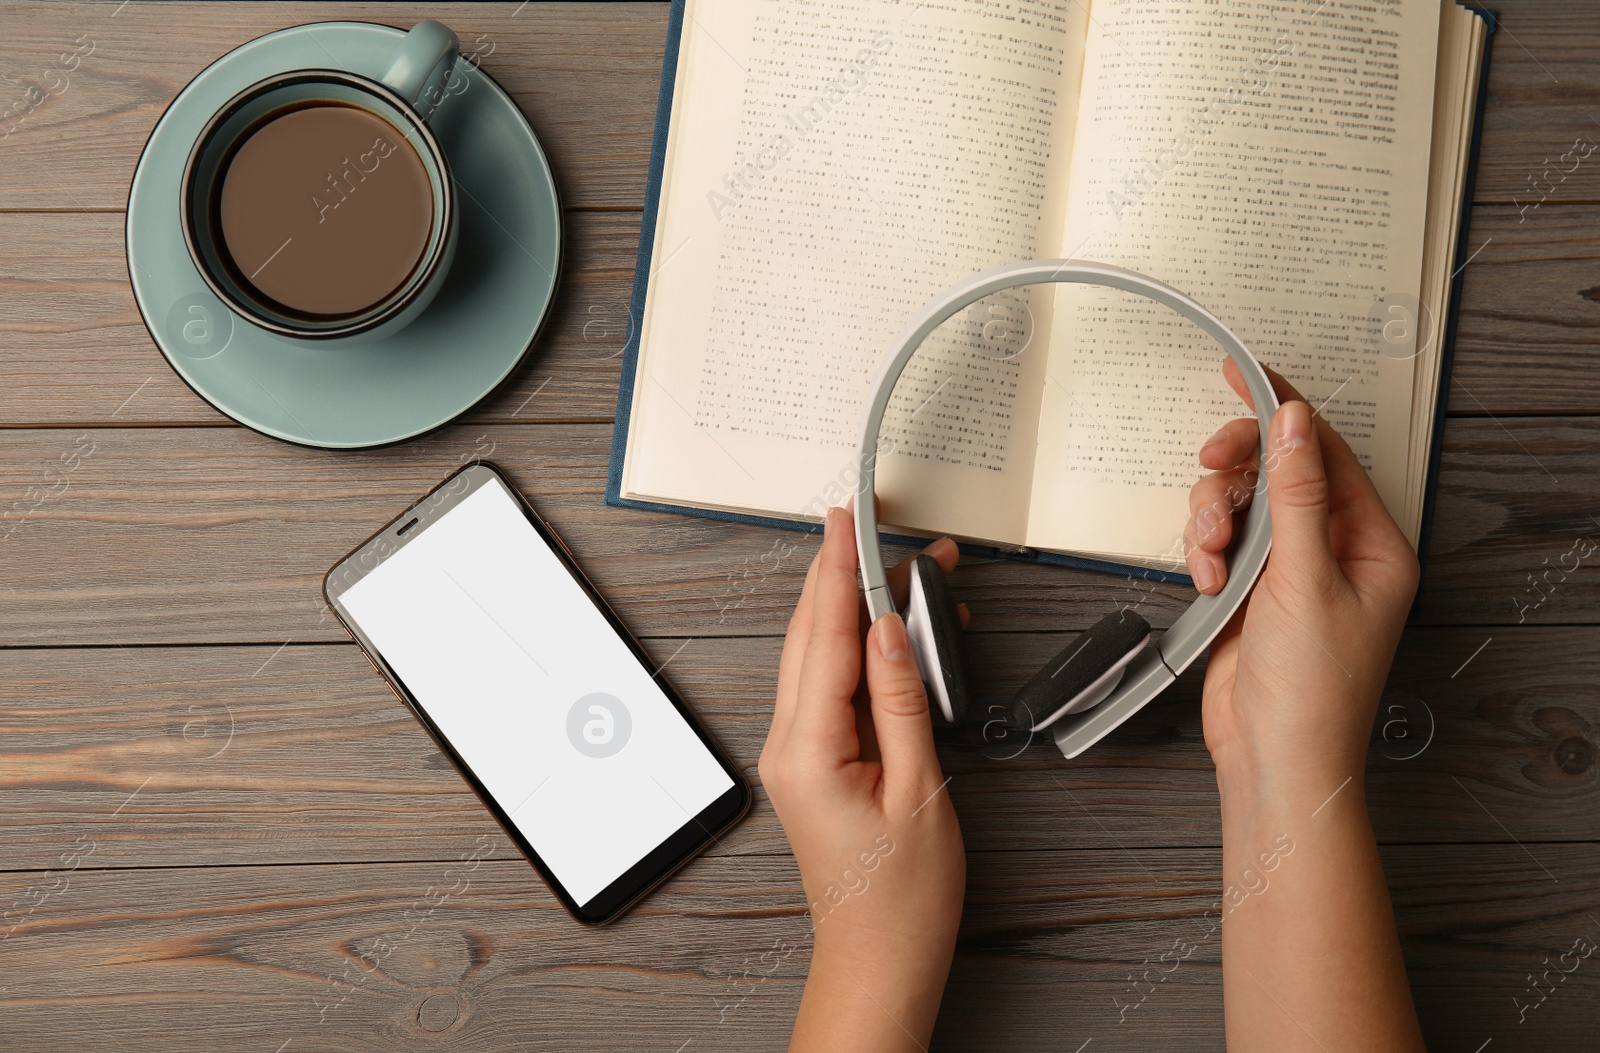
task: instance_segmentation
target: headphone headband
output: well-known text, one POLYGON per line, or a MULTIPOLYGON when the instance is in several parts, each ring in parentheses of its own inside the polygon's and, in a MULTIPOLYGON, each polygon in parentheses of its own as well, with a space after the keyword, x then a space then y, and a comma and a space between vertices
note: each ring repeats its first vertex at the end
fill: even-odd
MULTIPOLYGON (((1145 275, 1093 261, 1049 259, 1015 262, 985 271, 945 289, 925 305, 895 338, 872 383, 863 418, 858 465, 860 479, 855 517, 858 555, 871 620, 896 611, 889 592, 880 545, 874 494, 877 440, 892 392, 907 363, 928 335, 949 318, 990 294, 1025 285, 1048 283, 1077 283, 1115 288, 1162 303, 1208 332, 1240 368, 1251 394, 1260 424, 1261 463, 1265 465, 1270 420, 1279 405, 1265 370, 1234 333, 1212 313, 1178 290, 1145 275)), ((1077 756, 1146 705, 1204 651, 1240 606, 1265 564, 1270 547, 1270 521, 1265 497, 1266 473, 1259 472, 1255 499, 1237 533, 1226 584, 1217 595, 1200 595, 1161 637, 1156 646, 1146 648, 1130 664, 1116 689, 1095 708, 1062 718, 1052 728, 1057 745, 1068 759, 1077 756)))

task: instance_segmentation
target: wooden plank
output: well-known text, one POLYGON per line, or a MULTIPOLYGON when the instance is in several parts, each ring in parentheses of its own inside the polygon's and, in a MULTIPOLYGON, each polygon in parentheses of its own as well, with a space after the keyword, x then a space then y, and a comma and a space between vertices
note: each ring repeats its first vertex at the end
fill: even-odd
MULTIPOLYGON (((123 251, 123 217, 116 214, 34 214, 0 214, 0 403, 0 421, 6 425, 140 423, 233 424, 179 379, 155 346, 134 302, 123 251)), ((536 346, 513 376, 469 416, 473 421, 610 420, 614 412, 639 230, 637 213, 566 213, 566 267, 554 307, 536 346)))
MULTIPOLYGON (((752 528, 607 508, 599 503, 610 433, 604 425, 496 427, 491 422, 609 420, 638 216, 571 214, 571 264, 551 328, 529 365, 469 422, 400 449, 342 456, 285 447, 236 428, 120 428, 121 424, 224 423, 166 370, 131 306, 120 251, 121 217, 58 210, 119 210, 144 136, 182 83, 223 50, 275 27, 321 18, 446 19, 480 48, 548 145, 569 207, 632 210, 640 205, 666 11, 663 5, 50 5, 0 5, 0 108, 85 32, 97 45, 70 87, 0 146, 0 210, 51 210, 53 215, 0 215, 0 425, 0 444, 0 509, 54 490, 26 520, 0 519, 6 595, 0 610, 0 814, 14 871, 0 875, 8 1048, 546 1048, 781 1048, 800 993, 803 948, 762 977, 760 954, 802 932, 799 882, 764 797, 747 823, 618 928, 592 933, 566 920, 440 755, 322 610, 316 584, 327 564, 459 462, 488 450, 533 494, 661 661, 751 775, 765 730, 780 633, 814 540, 752 528), (496 838, 496 858, 415 931, 411 918, 479 837, 496 838), (96 851, 70 876, 62 857, 88 842, 96 851)), ((1584 1048, 1600 988, 1586 969, 1519 1025, 1512 997, 1578 934, 1597 939, 1595 841, 1595 568, 1575 558, 1597 526, 1592 422, 1515 415, 1596 413, 1591 344, 1597 164, 1541 175, 1582 134, 1599 69, 1580 0, 1503 0, 1483 158, 1475 217, 1452 409, 1447 451, 1421 628, 1407 633, 1379 725, 1406 725, 1374 745, 1367 781, 1426 1029, 1435 1049, 1584 1048), (1529 175, 1558 183, 1533 209, 1529 175)), ((970 905, 937 1048, 1162 1049, 1222 1042, 1215 940, 1125 1021, 1111 999, 1133 1000, 1131 977, 1191 930, 1219 887, 1215 795, 1192 675, 1110 741, 1069 767, 1043 745, 1004 763, 958 741, 941 747, 972 852, 970 905)), ((995 701, 1104 608, 1134 601, 1161 626, 1186 599, 1181 589, 1143 594, 1117 578, 991 562, 964 570, 957 589, 980 615, 973 674, 995 701)))
MULTIPOLYGON (((354 646, 0 649, 0 827, 7 831, 7 867, 49 869, 64 844, 84 832, 95 841, 97 868, 434 859, 455 838, 497 833, 496 824, 354 646)), ((1368 797, 1379 837, 1389 843, 1504 841, 1502 826, 1523 843, 1600 839, 1595 737, 1600 724, 1600 639, 1595 628, 1495 628, 1493 643, 1474 655, 1485 634, 1475 629, 1416 629, 1405 637, 1381 712, 1368 767, 1368 797)), ((991 741, 952 732, 941 737, 941 758, 971 851, 1193 847, 1220 844, 1215 776, 1201 736, 1198 668, 1106 742, 1070 764, 1047 741, 991 741)), ((781 639, 762 637, 649 641, 649 648, 751 781, 767 731, 781 639)), ((990 633, 973 636, 969 648, 979 713, 1006 703, 1018 685, 1076 635, 990 633)), ((716 850, 737 854, 786 854, 789 848, 763 793, 751 817, 716 850)))
MULTIPOLYGON (((9 249, 0 279, 9 307, 0 318, 0 421, 12 424, 93 423, 112 412, 129 422, 216 423, 225 419, 186 389, 154 353, 130 300, 120 248, 121 224, 115 216, 0 216, 0 233, 9 249), (150 383, 126 406, 122 401, 148 377, 150 383)), ((1600 381, 1581 365, 1593 351, 1592 322, 1599 296, 1587 271, 1598 237, 1590 209, 1570 207, 1582 198, 1553 193, 1539 209, 1478 209, 1468 247, 1482 249, 1469 267, 1450 410, 1464 414, 1589 413, 1600 411, 1600 381)), ((575 260, 542 347, 509 387, 474 413, 473 420, 609 418, 612 408, 637 230, 633 217, 568 217, 575 260), (538 400, 526 400, 547 379, 538 400)), ((26 126, 13 137, 0 172, 24 173, 31 157, 58 140, 78 147, 90 128, 127 118, 126 89, 118 91, 120 109, 92 118, 57 114, 63 125, 30 146, 26 126)), ((19 48, 47 33, 46 6, 30 6, 12 16, 19 48)), ((534 5, 540 19, 557 14, 575 25, 592 17, 583 5, 534 5)), ((508 57, 526 46, 514 23, 503 31, 508 57)), ((89 95, 104 87, 87 69, 76 85, 89 95)), ((244 8, 256 17, 268 17, 284 5, 244 8)), ((93 150, 70 172, 93 172, 93 150)), ((606 166, 584 167, 584 186, 606 166)), ((493 26, 470 35, 497 42, 493 26)), ((1537 15, 1543 5, 1518 4, 1515 9, 1537 15)), ((52 198, 84 204, 83 193, 52 198)), ((51 163, 53 178, 70 169, 51 163)), ((51 116, 48 106, 35 115, 40 122, 51 116)))
POLYGON ((1549 206, 1523 214, 1513 207, 1477 206, 1465 242, 1470 261, 1465 265, 1448 403, 1452 415, 1593 414, 1600 410, 1600 374, 1590 366, 1600 345, 1600 279, 1596 278, 1595 256, 1600 253, 1600 223, 1592 207, 1549 206))
POLYGON ((1593 151, 1600 134, 1588 102, 1600 88, 1600 69, 1594 36, 1574 31, 1593 11, 1584 0, 1468 0, 1465 6, 1497 11, 1500 28, 1491 45, 1488 93, 1474 193, 1474 201, 1531 206, 1538 204, 1593 202, 1600 199, 1600 152, 1593 151))
POLYGON ((1600 421, 1595 418, 1448 420, 1429 554, 1421 591, 1421 620, 1455 624, 1546 624, 1591 622, 1600 611, 1600 573, 1592 536, 1600 540, 1600 475, 1596 453, 1600 448, 1600 421))
MULTIPOLYGON (((448 22, 522 107, 550 154, 568 205, 639 208, 642 202, 667 18, 666 4, 336 4, 284 3, 244 5, 131 3, 121 10, 54 2, 0 4, 0 20, 8 29, 0 45, 0 70, 6 74, 0 109, 25 100, 28 83, 55 90, 0 147, 0 209, 121 209, 132 172, 149 131, 176 93, 201 69, 231 48, 274 29, 317 20, 352 19, 407 25, 427 16, 448 22), (82 32, 96 44, 62 92, 53 68, 82 32)), ((1491 64, 1490 92, 1476 196, 1479 202, 1592 203, 1600 199, 1600 161, 1560 159, 1581 136, 1600 143, 1586 103, 1600 90, 1599 43, 1573 27, 1587 25, 1588 0, 1499 0, 1502 27, 1491 64)))
MULTIPOLYGON (((810 951, 797 872, 786 859, 700 860, 618 925, 584 929, 565 916, 522 864, 495 855, 476 865, 440 862, 354 867, 266 867, 74 872, 5 940, 7 1048, 21 1052, 92 1046, 124 1050, 394 1048, 652 1050, 781 1048, 797 1005, 810 951)), ((958 954, 935 1039, 935 1049, 1033 1050, 1217 1048, 1221 1044, 1220 939, 1202 917, 1221 887, 1218 854, 1210 849, 1156 853, 1136 862, 1116 854, 1069 851, 990 855, 973 859, 958 954), (1131 1014, 1118 1010, 1139 998, 1132 983, 1179 939, 1196 948, 1131 1014)), ((1589 916, 1600 887, 1600 846, 1546 846, 1545 857, 1561 878, 1551 884, 1515 846, 1413 846, 1384 852, 1409 966, 1431 1049, 1586 1049, 1600 987, 1590 958, 1519 1026, 1512 996, 1526 996, 1524 974, 1600 931, 1589 916)), ((27 896, 27 876, 0 874, 0 903, 27 896)), ((473 852, 476 842, 464 835, 451 844, 450 859, 473 852)), ((1293 881, 1291 856, 1277 880, 1293 881)))
MULTIPOLYGON (((327 567, 461 463, 481 454, 501 464, 547 515, 625 618, 642 634, 692 636, 780 634, 788 622, 815 540, 769 528, 605 506, 602 499, 611 432, 607 425, 459 425, 397 448, 338 454, 293 447, 235 428, 0 429, 0 509, 20 509, 4 526, 8 571, 0 637, 13 645, 168 643, 272 643, 344 639, 334 619, 323 614, 319 583, 327 567)), ((1600 619, 1600 579, 1591 556, 1536 608, 1528 576, 1553 568, 1596 527, 1600 418, 1539 418, 1514 420, 1456 419, 1449 422, 1433 540, 1423 588, 1423 621, 1454 624, 1591 623, 1600 619)), ((1166 625, 1192 594, 1180 586, 1144 585, 1129 577, 974 558, 954 581, 958 598, 972 606, 984 631, 1047 630, 1084 626, 1110 608, 1135 604, 1156 625, 1166 625)))
MULTIPOLYGON (((122 251, 122 217, 96 214, 0 214, 0 291, 0 422, 9 425, 132 423, 229 423, 176 377, 155 349, 133 304, 122 251)), ((1600 217, 1592 208, 1554 205, 1524 220, 1510 207, 1478 207, 1469 243, 1482 249, 1467 268, 1449 406, 1455 415, 1600 414, 1600 372, 1585 367, 1596 352, 1600 296, 1593 271, 1600 244, 1600 217)), ((610 420, 614 411, 638 236, 637 214, 568 212, 568 266, 551 318, 536 350, 505 388, 467 415, 473 422, 610 420)))
MULTIPOLYGON (((324 615, 319 583, 327 568, 460 464, 482 454, 503 466, 544 513, 641 634, 742 635, 782 632, 816 542, 808 536, 733 523, 609 507, 601 503, 611 430, 607 425, 455 426, 401 447, 359 453, 308 451, 233 428, 0 429, 0 510, 38 486, 43 504, 7 538, 8 590, 0 615, 0 638, 12 644, 263 642, 345 639, 334 618, 324 615), (65 476, 56 472, 82 434, 88 455, 65 476)), ((963 580, 973 603, 996 597, 996 629, 1018 624, 1007 611, 1048 599, 1049 620, 1034 627, 1055 627, 1063 617, 1053 585, 1081 579, 1070 599, 1100 609, 1141 598, 1124 579, 1083 572, 1046 572, 998 560, 979 564, 963 580)), ((1144 605, 1152 614, 1176 606, 1162 594, 1144 605)))
MULTIPOLYGON (((175 95, 206 66, 236 46, 279 28, 325 20, 369 21, 406 27, 431 16, 448 24, 522 108, 550 158, 565 204, 582 207, 641 207, 668 10, 657 3, 410 4, 300 3, 257 4, 130 3, 125 6, 11 2, 0 7, 0 72, 15 80, 0 81, 0 111, 27 100, 27 85, 38 85, 48 97, 0 146, 0 209, 124 209, 131 177, 149 133, 175 95), (60 55, 94 43, 66 76, 64 89, 60 55)), ((314 53, 306 64, 322 63, 314 53)))

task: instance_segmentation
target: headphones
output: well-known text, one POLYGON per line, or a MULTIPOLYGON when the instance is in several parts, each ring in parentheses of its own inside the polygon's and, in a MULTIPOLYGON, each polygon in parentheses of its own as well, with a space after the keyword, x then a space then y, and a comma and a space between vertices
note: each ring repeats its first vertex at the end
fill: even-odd
MULTIPOLYGON (((1131 608, 1110 613, 1074 640, 1023 686, 1013 701, 1012 721, 1035 732, 1051 726, 1055 742, 1065 757, 1073 759, 1131 717, 1176 679, 1211 643, 1245 599, 1265 565, 1271 540, 1264 470, 1257 480, 1254 500, 1236 534, 1228 560, 1228 580, 1219 594, 1199 596, 1151 646, 1151 626, 1131 608)), ((909 360, 928 334, 952 316, 993 293, 1025 285, 1060 282, 1104 286, 1139 295, 1169 307, 1211 335, 1240 368, 1252 397, 1260 425, 1261 464, 1266 462, 1270 418, 1279 405, 1266 372, 1236 335, 1214 315, 1178 290, 1137 272, 1085 260, 1035 260, 1012 263, 980 273, 941 292, 918 312, 895 339, 872 384, 862 425, 859 462, 860 481, 855 516, 858 556, 871 621, 895 612, 885 573, 873 496, 878 435, 893 389, 909 360)), ((957 728, 966 722, 970 702, 961 657, 962 624, 948 583, 936 560, 923 554, 913 561, 905 625, 936 723, 957 728)))

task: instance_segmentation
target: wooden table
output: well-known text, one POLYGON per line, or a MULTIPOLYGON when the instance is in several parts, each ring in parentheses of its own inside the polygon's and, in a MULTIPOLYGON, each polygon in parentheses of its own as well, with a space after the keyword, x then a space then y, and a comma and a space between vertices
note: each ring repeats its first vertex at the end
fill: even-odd
MULTIPOLYGON (((601 502, 667 12, 658 4, 397 5, 29 3, 0 6, 0 108, 86 37, 95 47, 69 81, 0 145, 0 507, 54 491, 29 517, 0 523, 0 908, 0 1044, 11 1050, 742 1050, 783 1048, 809 959, 799 877, 769 803, 617 926, 592 932, 569 919, 320 602, 320 577, 348 548, 463 461, 489 450, 547 515, 754 782, 783 630, 815 543, 809 536, 772 572, 771 531, 607 507, 601 502), (548 148, 568 207, 569 267, 548 332, 512 383, 452 427, 394 449, 342 454, 292 447, 236 426, 200 400, 164 364, 134 308, 122 248, 127 183, 146 136, 174 94, 212 58, 270 29, 331 17, 409 24, 428 15, 447 20, 521 104, 548 148), (458 860, 487 843, 493 853, 468 874, 458 860)), ((1370 755, 1369 792, 1416 997, 1436 1051, 1593 1049, 1600 1006, 1600 956, 1540 999, 1540 973, 1579 937, 1600 940, 1600 558, 1548 575, 1581 538, 1600 536, 1600 157, 1585 161, 1537 205, 1529 182, 1578 138, 1600 138, 1600 45, 1588 0, 1504 0, 1472 220, 1455 374, 1419 621, 1406 634, 1379 722, 1401 721, 1370 755)), ((939 1049, 1167 1050, 1223 1045, 1218 940, 1210 939, 1159 984, 1161 953, 1206 931, 1200 917, 1221 890, 1217 798, 1191 675, 1108 741, 1072 765, 1042 746, 1004 764, 954 746, 942 753, 970 851, 969 906, 935 1042, 939 1049)), ((962 571, 956 593, 976 611, 974 681, 997 701, 1095 615, 1134 594, 1121 578, 992 562, 962 571)), ((1161 626, 1184 604, 1182 590, 1162 588, 1142 607, 1161 626)))

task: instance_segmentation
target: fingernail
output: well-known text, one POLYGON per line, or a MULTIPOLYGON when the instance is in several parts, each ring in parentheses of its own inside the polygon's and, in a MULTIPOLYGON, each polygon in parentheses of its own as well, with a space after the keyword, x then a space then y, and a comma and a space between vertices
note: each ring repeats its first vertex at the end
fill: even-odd
POLYGON ((1219 430, 1204 442, 1201 448, 1202 455, 1207 448, 1221 444, 1223 440, 1223 430, 1219 430))
POLYGON ((954 547, 954 544, 949 537, 942 537, 927 545, 923 550, 923 554, 935 555, 935 550, 947 546, 954 547))
POLYGON ((1209 558, 1204 555, 1197 559, 1193 568, 1193 576, 1197 590, 1204 594, 1209 594, 1216 585, 1217 581, 1216 572, 1209 558))
POLYGON ((1280 443, 1297 446, 1310 440, 1311 434, 1310 408, 1305 402, 1291 401, 1282 404, 1273 419, 1273 429, 1280 443))
POLYGON ((909 643, 904 625, 899 615, 891 613, 880 618, 876 623, 876 643, 881 657, 889 661, 902 661, 907 655, 909 643))
POLYGON ((835 524, 839 508, 836 506, 829 509, 825 517, 824 528, 824 538, 831 536, 835 529, 835 524))

